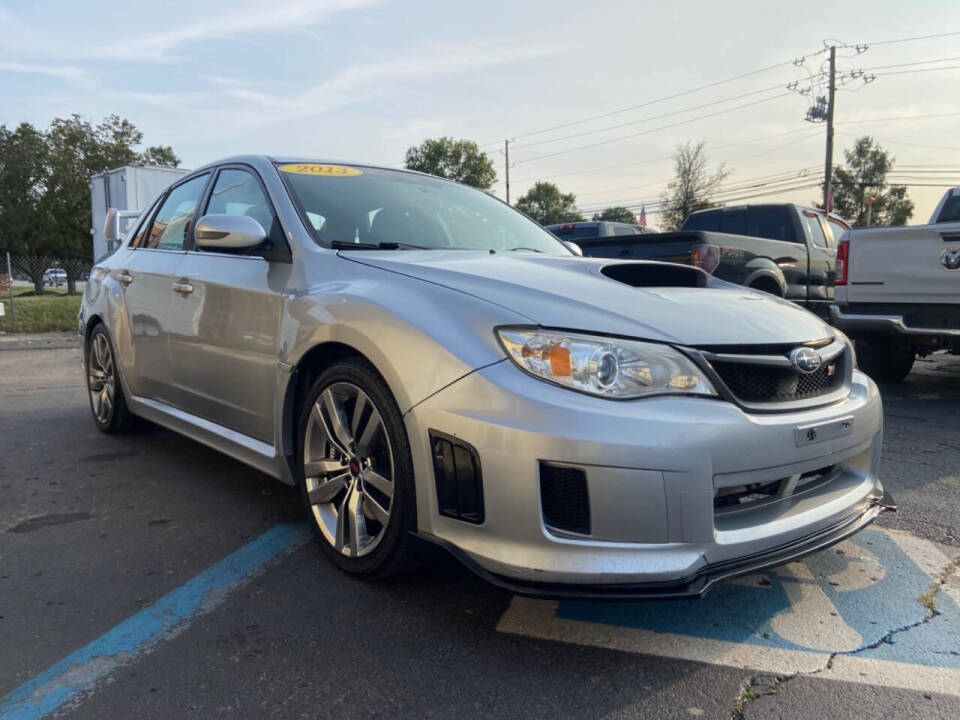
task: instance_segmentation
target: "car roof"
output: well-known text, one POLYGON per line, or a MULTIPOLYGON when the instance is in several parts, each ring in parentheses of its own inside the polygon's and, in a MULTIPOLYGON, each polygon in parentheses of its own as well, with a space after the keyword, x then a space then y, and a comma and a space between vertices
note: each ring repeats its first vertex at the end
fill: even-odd
POLYGON ((197 168, 194 172, 202 171, 226 164, 248 164, 257 167, 287 163, 309 163, 353 166, 392 171, 431 177, 437 177, 430 174, 403 168, 390 167, 373 163, 338 159, 310 157, 300 155, 294 156, 282 156, 259 154, 245 154, 227 157, 207 163, 197 168))

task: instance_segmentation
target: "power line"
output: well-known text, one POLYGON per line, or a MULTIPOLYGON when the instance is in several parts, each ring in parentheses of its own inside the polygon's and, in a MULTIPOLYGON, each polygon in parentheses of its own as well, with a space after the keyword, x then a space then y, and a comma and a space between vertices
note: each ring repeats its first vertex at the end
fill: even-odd
POLYGON ((893 39, 855 44, 844 44, 838 45, 838 47, 853 48, 865 46, 869 47, 874 46, 908 42, 954 36, 960 35, 960 31, 947 32, 928 35, 893 39))
POLYGON ((778 84, 773 86, 759 90, 690 107, 628 122, 564 136, 531 142, 514 146, 517 149, 552 143, 630 126, 678 115, 697 110, 769 92, 783 88, 784 84, 778 84))
MULTIPOLYGON (((715 198, 720 202, 729 203, 774 196, 790 192, 795 192, 801 190, 820 187, 820 183, 814 183, 812 184, 803 184, 785 188, 781 188, 767 192, 755 193, 733 197, 725 198, 715 198)), ((661 208, 666 206, 668 203, 661 200, 644 201, 619 205, 631 209, 637 209, 644 207, 651 211, 656 211, 661 208)), ((579 212, 586 214, 602 211, 608 206, 593 208, 577 208, 579 212)))
POLYGON ((930 72, 948 70, 960 69, 960 65, 955 65, 953 66, 946 66, 927 68, 908 70, 893 71, 880 73, 876 73, 874 77, 884 77, 897 75, 925 73, 930 72))
POLYGON ((540 160, 622 141, 676 127, 723 114, 745 108, 754 106, 792 95, 794 93, 788 92, 781 94, 707 114, 640 132, 603 141, 519 161, 514 164, 523 164, 540 160))
POLYGON ((874 66, 862 68, 864 71, 868 71, 890 69, 930 64, 942 62, 947 62, 960 60, 960 57, 950 57, 944 58, 927 60, 878 66, 874 66))
POLYGON ((820 50, 795 59, 781 62, 728 78, 692 88, 681 92, 672 94, 620 109, 541 129, 527 132, 513 136, 517 139, 545 133, 609 117, 685 96, 708 89, 733 82, 781 67, 792 65, 802 65, 808 58, 823 54, 826 50, 820 50))
POLYGON ((868 118, 856 120, 845 120, 837 125, 859 124, 877 122, 887 122, 924 119, 947 117, 960 116, 960 112, 945 113, 918 115, 893 116, 874 118, 868 118))

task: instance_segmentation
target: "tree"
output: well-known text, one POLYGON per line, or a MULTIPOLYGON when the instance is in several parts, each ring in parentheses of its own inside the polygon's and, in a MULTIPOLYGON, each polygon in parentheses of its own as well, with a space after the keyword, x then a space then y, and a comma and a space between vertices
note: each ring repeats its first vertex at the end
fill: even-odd
POLYGON ((475 142, 467 140, 455 140, 450 137, 442 137, 438 139, 429 139, 417 146, 410 147, 406 152, 405 167, 409 169, 427 173, 485 190, 489 190, 498 179, 491 159, 484 153, 479 150, 475 142))
POLYGON ((539 181, 530 190, 517 201, 516 207, 542 225, 571 222, 583 221, 584 217, 575 209, 576 196, 572 193, 561 193, 557 185, 549 182, 539 181))
POLYGON ((180 162, 180 158, 175 154, 170 146, 152 146, 145 149, 140 155, 140 159, 144 164, 154 166, 175 168, 179 166, 180 162))
POLYGON ((709 198, 730 174, 722 163, 714 170, 710 172, 703 141, 695 142, 689 141, 678 146, 673 157, 675 166, 675 178, 668 183, 667 188, 662 197, 663 205, 661 216, 667 229, 678 229, 686 218, 694 211, 713 206, 709 198))
POLYGON ((55 118, 45 133, 24 122, 13 132, 0 125, 0 247, 30 258, 31 278, 38 293, 43 291, 43 270, 56 262, 67 272, 68 292, 74 293, 78 277, 91 261, 91 241, 90 176, 115 167, 138 162, 175 166, 180 162, 169 146, 151 146, 141 153, 134 148, 142 142, 142 133, 130 122, 113 114, 95 126, 81 116, 75 114, 67 118, 55 118))
POLYGON ((637 218, 633 211, 624 207, 615 206, 604 209, 602 212, 594 214, 591 220, 598 221, 604 221, 625 223, 632 224, 637 224, 637 218))
POLYGON ((51 234, 52 220, 47 208, 49 181, 49 150, 44 135, 29 123, 21 123, 13 132, 0 124, 0 250, 25 257, 30 260, 26 268, 37 292, 43 292, 43 272, 53 259, 56 243, 51 234))
POLYGON ((856 226, 867 225, 867 210, 866 197, 875 197, 871 217, 871 224, 888 226, 905 224, 913 214, 914 204, 907 196, 906 186, 888 186, 886 178, 895 160, 872 137, 864 136, 856 140, 853 147, 844 151, 845 165, 836 167, 834 171, 833 189, 834 197, 834 211, 856 226))

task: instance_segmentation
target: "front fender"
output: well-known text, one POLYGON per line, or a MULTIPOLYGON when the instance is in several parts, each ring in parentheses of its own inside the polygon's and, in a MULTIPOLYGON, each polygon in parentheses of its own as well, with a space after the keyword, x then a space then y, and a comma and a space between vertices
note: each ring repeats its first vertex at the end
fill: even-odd
POLYGON ((403 413, 434 393, 472 371, 503 359, 505 355, 492 330, 498 325, 529 322, 525 317, 470 295, 431 283, 354 263, 350 280, 313 287, 288 301, 282 326, 280 361, 295 367, 311 348, 323 343, 333 342, 345 344, 365 356, 383 376, 403 413))

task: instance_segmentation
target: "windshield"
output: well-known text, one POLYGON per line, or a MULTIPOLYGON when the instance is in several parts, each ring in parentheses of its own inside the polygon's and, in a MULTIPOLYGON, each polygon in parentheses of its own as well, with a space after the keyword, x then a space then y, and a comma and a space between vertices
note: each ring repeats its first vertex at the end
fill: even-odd
POLYGON ((416 248, 539 252, 554 255, 571 254, 556 238, 530 219, 484 192, 448 181, 405 172, 354 166, 307 163, 278 164, 280 173, 318 243, 328 248, 354 244, 360 249, 379 246, 416 248))

